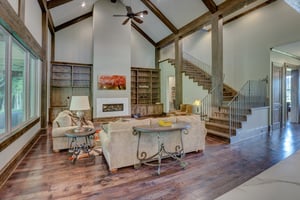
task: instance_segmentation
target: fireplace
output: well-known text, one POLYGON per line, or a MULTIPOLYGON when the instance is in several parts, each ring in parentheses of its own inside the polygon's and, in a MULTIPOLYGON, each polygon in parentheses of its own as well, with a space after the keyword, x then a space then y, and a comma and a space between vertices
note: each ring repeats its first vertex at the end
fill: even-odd
POLYGON ((128 116, 128 98, 97 98, 97 117, 101 118, 104 117, 126 116, 128 116))
POLYGON ((124 104, 119 104, 119 103, 117 104, 103 104, 102 111, 105 112, 114 112, 123 111, 124 109, 124 104))

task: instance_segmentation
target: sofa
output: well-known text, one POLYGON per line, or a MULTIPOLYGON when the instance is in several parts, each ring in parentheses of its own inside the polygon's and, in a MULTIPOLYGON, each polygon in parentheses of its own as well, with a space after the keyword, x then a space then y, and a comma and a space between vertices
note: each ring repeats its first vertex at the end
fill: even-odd
MULTIPOLYGON (((53 150, 54 152, 58 152, 61 150, 70 148, 69 147, 69 140, 65 133, 69 130, 76 128, 78 125, 78 120, 73 114, 73 113, 67 110, 61 111, 52 123, 52 134, 53 150)), ((87 127, 94 128, 94 126, 92 122, 88 120, 84 120, 83 123, 83 127, 87 127)), ((85 138, 81 137, 77 139, 79 143, 83 143, 85 142, 85 138)))
MULTIPOLYGON (((183 116, 174 116, 158 118, 136 119, 129 119, 121 120, 103 125, 100 135, 101 141, 102 151, 111 172, 115 172, 118 168, 137 165, 141 162, 137 158, 137 154, 138 136, 133 134, 133 126, 157 124, 159 120, 170 121, 174 123, 177 122, 187 122, 191 125, 188 130, 188 134, 182 134, 184 150, 185 153, 203 151, 205 147, 205 138, 207 131, 206 132, 204 121, 201 121, 199 115, 185 115, 183 116)), ((158 150, 157 137, 156 133, 150 134, 142 134, 140 141, 140 151, 145 151, 148 156, 155 154, 158 150)), ((180 137, 173 133, 171 134, 165 133, 163 134, 164 146, 167 151, 173 152, 176 145, 180 144, 180 137)))

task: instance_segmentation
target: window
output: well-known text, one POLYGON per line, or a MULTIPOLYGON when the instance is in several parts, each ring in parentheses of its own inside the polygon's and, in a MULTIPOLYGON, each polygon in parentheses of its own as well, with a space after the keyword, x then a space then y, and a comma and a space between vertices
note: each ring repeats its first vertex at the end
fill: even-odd
POLYGON ((19 127, 38 116, 38 107, 39 103, 40 89, 38 81, 40 77, 40 71, 37 59, 22 45, 0 26, 0 139, 10 134, 19 127))
POLYGON ((7 46, 8 36, 4 31, 0 29, 0 134, 3 134, 6 130, 6 106, 6 68, 7 58, 6 60, 7 54, 7 46))
POLYGON ((25 92, 25 80, 26 76, 25 69, 26 55, 24 49, 19 46, 16 42, 12 42, 12 60, 11 81, 11 124, 12 128, 13 128, 25 121, 25 98, 27 94, 25 92))
POLYGON ((30 60, 29 75, 29 112, 29 118, 32 118, 37 116, 37 109, 38 103, 37 105, 37 100, 36 96, 38 95, 37 89, 37 70, 38 72, 37 65, 37 60, 32 56, 30 56, 30 60))

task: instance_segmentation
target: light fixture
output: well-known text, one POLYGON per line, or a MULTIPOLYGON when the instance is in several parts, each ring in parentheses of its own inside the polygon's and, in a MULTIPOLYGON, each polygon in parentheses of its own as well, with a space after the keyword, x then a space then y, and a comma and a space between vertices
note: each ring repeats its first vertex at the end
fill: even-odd
POLYGON ((201 100, 197 99, 193 102, 194 107, 195 105, 196 111, 194 112, 199 113, 200 113, 200 110, 201 100))
POLYGON ((300 13, 300 0, 284 0, 285 2, 299 13, 300 13))
POLYGON ((85 7, 86 5, 85 1, 84 0, 81 4, 81 7, 85 7))
POLYGON ((89 110, 90 108, 90 106, 88 96, 72 96, 70 106, 69 110, 70 109, 72 111, 77 111, 76 114, 79 119, 78 129, 77 127, 75 130, 75 132, 79 132, 82 131, 82 118, 84 115, 84 110, 89 110))

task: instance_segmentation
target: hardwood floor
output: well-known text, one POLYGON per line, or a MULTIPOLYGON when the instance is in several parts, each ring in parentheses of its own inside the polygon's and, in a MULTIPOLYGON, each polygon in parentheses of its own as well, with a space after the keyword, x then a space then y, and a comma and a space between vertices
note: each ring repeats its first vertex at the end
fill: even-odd
MULTIPOLYGON (((40 200, 47 199, 66 199, 70 200, 85 199, 156 199, 183 199, 192 200, 213 199, 230 190, 297 151, 300 147, 300 124, 292 124, 281 130, 274 131, 269 134, 256 137, 240 143, 230 145, 211 137, 207 137, 206 150, 202 153, 190 153, 186 155, 185 160, 189 163, 184 171, 175 162, 169 163, 171 165, 161 167, 161 175, 157 176, 153 167, 143 165, 140 169, 135 169, 131 167, 119 169, 116 174, 112 174, 107 170, 107 166, 102 156, 97 156, 94 162, 84 162, 78 161, 77 165, 72 165, 68 159, 69 155, 66 151, 58 153, 52 153, 50 131, 49 129, 48 134, 42 135, 38 141, 20 164, 6 183, 0 190, 0 200, 8 199, 10 200, 19 199, 26 200, 36 199, 40 200)), ((167 163, 172 160, 166 160, 167 163)))

